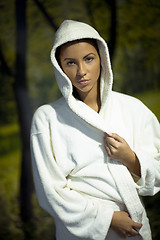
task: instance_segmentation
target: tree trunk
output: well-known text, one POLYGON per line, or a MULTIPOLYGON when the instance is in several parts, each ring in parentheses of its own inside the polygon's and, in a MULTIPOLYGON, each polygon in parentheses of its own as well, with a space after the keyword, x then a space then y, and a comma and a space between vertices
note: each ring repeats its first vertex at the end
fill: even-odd
POLYGON ((111 17, 110 21, 111 19, 110 28, 110 38, 108 44, 109 50, 111 61, 113 61, 114 54, 115 50, 117 35, 117 15, 116 4, 116 0, 106 0, 106 3, 109 5, 111 13, 111 17))
POLYGON ((27 37, 26 14, 26 6, 27 0, 15 0, 16 22, 16 57, 15 76, 14 89, 17 106, 19 121, 21 138, 22 148, 22 162, 21 167, 20 190, 20 213, 23 224, 25 236, 27 240, 30 239, 32 234, 29 232, 32 232, 30 228, 32 217, 32 207, 31 198, 33 189, 33 185, 31 169, 31 165, 30 142, 30 129, 32 116, 32 112, 28 94, 27 86, 26 81, 26 63, 27 41, 27 37))

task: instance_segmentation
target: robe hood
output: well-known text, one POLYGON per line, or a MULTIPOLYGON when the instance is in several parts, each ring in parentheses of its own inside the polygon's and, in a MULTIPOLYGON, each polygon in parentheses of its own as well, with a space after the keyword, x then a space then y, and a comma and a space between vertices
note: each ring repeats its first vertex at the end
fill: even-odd
POLYGON ((86 120, 86 118, 84 115, 84 110, 86 113, 86 110, 83 103, 78 103, 77 99, 74 98, 73 94, 73 89, 72 84, 68 77, 63 71, 60 66, 56 58, 56 49, 60 46, 68 42, 80 39, 87 39, 85 38, 95 39, 97 42, 100 57, 101 61, 101 70, 100 85, 101 107, 102 110, 105 105, 105 108, 112 88, 113 77, 112 74, 111 66, 108 49, 107 45, 105 41, 94 28, 89 25, 85 23, 80 22, 71 20, 65 20, 60 26, 56 33, 54 38, 53 47, 51 51, 51 59, 54 69, 55 76, 60 90, 65 99, 69 106, 72 110, 74 112, 82 118, 86 120), (82 110, 83 106, 85 108, 82 110))

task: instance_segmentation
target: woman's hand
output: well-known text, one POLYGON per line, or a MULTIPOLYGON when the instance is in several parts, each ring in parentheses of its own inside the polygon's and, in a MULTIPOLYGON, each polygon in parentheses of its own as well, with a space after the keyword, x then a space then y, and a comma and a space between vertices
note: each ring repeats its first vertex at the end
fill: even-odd
POLYGON ((115 231, 116 231, 119 236, 123 238, 135 236, 139 234, 137 230, 135 229, 139 229, 143 226, 142 225, 141 223, 134 222, 130 217, 128 213, 123 211, 115 211, 112 218, 111 224, 111 228, 115 231))
POLYGON ((107 155, 111 158, 120 162, 124 164, 131 172, 137 174, 135 175, 141 176, 140 165, 139 161, 136 155, 131 149, 127 142, 121 137, 117 134, 115 133, 109 134, 105 133, 104 138, 104 146, 106 150, 107 155))

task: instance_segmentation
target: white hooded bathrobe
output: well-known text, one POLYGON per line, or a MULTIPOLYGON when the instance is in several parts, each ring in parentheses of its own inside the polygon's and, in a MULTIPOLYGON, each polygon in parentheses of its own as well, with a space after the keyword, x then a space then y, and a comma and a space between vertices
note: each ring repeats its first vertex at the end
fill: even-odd
POLYGON ((40 206, 53 216, 56 227, 56 236, 57 240, 76 240, 80 239, 97 240, 116 240, 121 239, 110 227, 112 216, 114 211, 127 211, 132 219, 143 224, 142 228, 139 231, 139 235, 128 239, 137 239, 151 240, 151 234, 147 216, 143 205, 140 196, 153 195, 159 191, 160 187, 160 129, 158 121, 152 112, 138 100, 132 97, 112 91, 112 74, 107 45, 95 29, 88 25, 80 22, 67 20, 62 23, 55 36, 51 57, 57 82, 60 90, 63 96, 54 102, 42 106, 35 112, 32 123, 31 134, 31 142, 34 182, 35 182, 36 191, 40 206), (55 55, 57 47, 69 41, 86 38, 96 39, 99 51, 101 62, 101 77, 100 82, 101 108, 99 113, 96 112, 80 100, 74 98, 72 84, 57 62, 55 55), (136 180, 132 173, 122 163, 107 157, 103 142, 103 137, 105 132, 118 134, 125 139, 137 156, 140 162, 141 170, 141 178, 136 180))

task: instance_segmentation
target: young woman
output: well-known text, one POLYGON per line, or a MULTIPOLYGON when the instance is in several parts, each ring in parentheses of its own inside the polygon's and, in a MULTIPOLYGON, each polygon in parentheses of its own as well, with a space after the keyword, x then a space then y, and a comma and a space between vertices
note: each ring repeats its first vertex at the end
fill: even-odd
POLYGON ((56 228, 56 239, 61 240, 75 240, 82 239, 99 240, 137 239, 151 240, 150 228, 144 207, 139 196, 153 195, 160 190, 160 130, 158 121, 152 112, 138 100, 132 97, 112 91, 112 73, 107 46, 96 30, 86 24, 70 20, 65 20, 56 33, 51 56, 58 85, 63 97, 52 103, 40 107, 34 114, 31 132, 31 142, 34 180, 38 199, 41 206, 54 217, 56 228))

